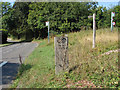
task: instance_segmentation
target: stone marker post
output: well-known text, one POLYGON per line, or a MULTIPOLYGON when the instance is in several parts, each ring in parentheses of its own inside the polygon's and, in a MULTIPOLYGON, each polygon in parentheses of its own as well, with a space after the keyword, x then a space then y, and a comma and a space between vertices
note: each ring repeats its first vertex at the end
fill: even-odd
POLYGON ((67 71, 69 66, 68 55, 68 37, 64 36, 60 37, 54 37, 54 41, 55 51, 55 74, 58 74, 63 71, 67 71))

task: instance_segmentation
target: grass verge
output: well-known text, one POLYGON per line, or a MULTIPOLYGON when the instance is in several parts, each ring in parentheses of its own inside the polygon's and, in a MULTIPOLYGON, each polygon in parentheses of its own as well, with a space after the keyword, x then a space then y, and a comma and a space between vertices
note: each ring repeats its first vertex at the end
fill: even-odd
POLYGON ((50 43, 48 44, 46 39, 44 40, 36 41, 41 43, 38 46, 25 61, 23 65, 20 67, 19 72, 14 82, 11 87, 14 88, 18 87, 21 88, 75 88, 79 87, 84 88, 90 87, 89 88, 95 87, 108 88, 115 88, 119 87, 118 83, 119 79, 118 74, 118 54, 117 52, 113 53, 108 54, 110 55, 99 56, 107 51, 119 49, 118 48, 118 31, 117 27, 112 33, 109 29, 99 30, 96 31, 96 48, 92 49, 92 30, 84 31, 77 32, 68 34, 69 40, 69 65, 70 73, 66 72, 62 75, 55 75, 54 47, 54 42, 53 38, 50 39, 50 43), (85 82, 89 83, 91 84, 85 84, 85 82))
POLYGON ((0 44, 0 47, 11 45, 14 43, 6 43, 4 44, 0 44))

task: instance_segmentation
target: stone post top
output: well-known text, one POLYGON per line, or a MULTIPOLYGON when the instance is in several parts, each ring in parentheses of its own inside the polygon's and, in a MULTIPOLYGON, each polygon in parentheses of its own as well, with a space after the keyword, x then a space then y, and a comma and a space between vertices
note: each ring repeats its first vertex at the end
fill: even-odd
POLYGON ((66 37, 68 37, 68 34, 65 34, 66 37))

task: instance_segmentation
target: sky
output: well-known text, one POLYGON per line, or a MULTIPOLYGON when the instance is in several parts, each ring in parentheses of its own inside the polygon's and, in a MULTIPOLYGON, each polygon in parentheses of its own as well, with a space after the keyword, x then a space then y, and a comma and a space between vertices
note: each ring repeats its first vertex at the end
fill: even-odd
MULTIPOLYGON (((94 0, 92 1, 97 1, 98 2, 98 6, 108 7, 106 8, 108 9, 114 6, 118 5, 118 3, 120 0, 94 0)), ((0 1, 5 2, 6 2, 6 1, 11 3, 11 5, 13 5, 15 1, 16 0, 0 0, 0 1)), ((31 1, 32 1, 33 0, 31 0, 31 1)), ((68 1, 69 1, 70 0, 68 0, 68 1)), ((84 1, 85 1, 86 0, 84 0, 84 1)))
POLYGON ((118 2, 98 2, 98 6, 108 7, 106 8, 108 9, 113 7, 119 4, 118 3, 118 2))

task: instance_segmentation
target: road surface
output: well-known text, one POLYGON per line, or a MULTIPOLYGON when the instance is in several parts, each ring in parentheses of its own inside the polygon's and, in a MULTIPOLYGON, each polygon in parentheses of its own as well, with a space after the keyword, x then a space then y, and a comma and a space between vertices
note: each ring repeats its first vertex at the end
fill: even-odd
POLYGON ((27 42, 23 42, 21 43, 17 43, 9 46, 1 47, 0 48, 0 63, 7 62, 5 65, 1 65, 0 70, 1 75, 0 75, 0 81, 1 81, 2 78, 2 81, 3 82, 0 82, 0 87, 2 86, 2 88, 8 88, 9 86, 12 82, 12 80, 14 80, 18 70, 18 68, 20 65, 19 57, 21 57, 22 61, 23 62, 28 55, 35 49, 35 47, 39 46, 38 45, 37 43, 27 42), (1 79, 1 77, 2 75, 2 77, 1 79), (2 85, 1 84, 2 83, 2 85))

